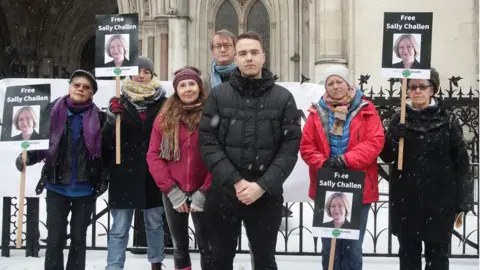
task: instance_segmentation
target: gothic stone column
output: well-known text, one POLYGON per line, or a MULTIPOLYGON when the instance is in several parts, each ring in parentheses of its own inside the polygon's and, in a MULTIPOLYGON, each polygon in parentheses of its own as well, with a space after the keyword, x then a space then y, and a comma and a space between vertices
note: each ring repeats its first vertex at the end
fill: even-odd
POLYGON ((323 75, 327 67, 334 65, 347 66, 346 53, 346 48, 344 30, 345 32, 344 17, 344 11, 343 0, 317 0, 315 3, 316 20, 315 41, 315 56, 314 81, 319 82, 323 79, 323 75))

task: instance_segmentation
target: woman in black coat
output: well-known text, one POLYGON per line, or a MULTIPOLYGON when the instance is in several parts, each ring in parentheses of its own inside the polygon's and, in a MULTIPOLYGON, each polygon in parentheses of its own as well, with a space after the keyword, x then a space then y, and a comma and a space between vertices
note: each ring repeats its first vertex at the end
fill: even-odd
POLYGON ((107 122, 104 127, 103 134, 111 138, 111 162, 110 166, 111 178, 109 190, 109 206, 114 220, 110 231, 108 245, 107 269, 123 269, 130 228, 135 210, 143 210, 147 240, 148 261, 152 264, 152 269, 161 269, 164 256, 164 231, 162 194, 149 172, 146 157, 154 121, 157 115, 166 99, 166 92, 159 82, 153 79, 153 63, 147 58, 140 56, 138 61, 139 65, 139 74, 131 79, 126 77, 123 81, 121 98, 113 98, 110 102, 107 114, 107 122), (116 165, 115 156, 115 118, 118 113, 121 117, 121 163, 116 165))
POLYGON ((392 233, 398 237, 399 249, 400 269, 421 269, 422 241, 425 245, 425 251, 426 269, 445 270, 449 269, 448 250, 455 219, 460 212, 465 214, 473 208, 473 179, 470 174, 469 159, 462 129, 458 120, 453 113, 449 112, 433 95, 438 91, 439 83, 439 76, 437 70, 431 69, 431 80, 412 79, 408 81, 408 95, 405 124, 399 124, 399 113, 395 114, 391 119, 386 136, 385 145, 380 157, 386 162, 394 161, 392 173, 390 180, 390 206, 392 233), (404 137, 403 170, 399 172, 397 163, 398 153, 398 143, 400 137, 404 137))

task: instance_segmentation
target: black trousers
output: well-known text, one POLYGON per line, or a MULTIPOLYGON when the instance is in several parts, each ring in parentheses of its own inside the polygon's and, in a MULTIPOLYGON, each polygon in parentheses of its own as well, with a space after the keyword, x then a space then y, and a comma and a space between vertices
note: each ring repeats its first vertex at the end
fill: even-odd
MULTIPOLYGON (((189 253, 189 225, 188 223, 189 213, 179 213, 174 209, 172 204, 167 196, 163 194, 163 203, 167 221, 174 245, 174 265, 175 269, 182 269, 191 266, 191 261, 189 253)), ((210 270, 211 247, 209 241, 209 236, 205 212, 193 212, 191 214, 195 229, 195 233, 199 251, 200 251, 201 261, 201 270, 210 270)))
POLYGON ((70 232, 70 245, 66 270, 84 270, 86 258, 86 231, 89 225, 95 200, 94 196, 74 197, 68 197, 60 194, 53 191, 47 190, 47 228, 48 232, 45 259, 45 270, 61 270, 65 269, 63 252, 66 242, 68 220, 68 216, 71 211, 70 232))
POLYGON ((213 231, 211 238, 212 250, 211 270, 233 270, 233 263, 239 238, 241 231, 241 225, 243 220, 250 246, 253 257, 254 270, 278 270, 275 258, 275 254, 278 231, 281 225, 282 213, 282 199, 272 197, 265 195, 252 204, 248 206, 233 198, 229 198, 215 190, 209 190, 207 193, 207 201, 205 206, 205 210, 208 217, 209 229, 213 231))
MULTIPOLYGON (((413 237, 402 236, 398 235, 399 247, 400 270, 422 270, 422 241, 413 238, 413 237)), ((433 243, 428 241, 424 241, 425 247, 425 270, 449 270, 449 263, 448 250, 450 243, 433 243)))

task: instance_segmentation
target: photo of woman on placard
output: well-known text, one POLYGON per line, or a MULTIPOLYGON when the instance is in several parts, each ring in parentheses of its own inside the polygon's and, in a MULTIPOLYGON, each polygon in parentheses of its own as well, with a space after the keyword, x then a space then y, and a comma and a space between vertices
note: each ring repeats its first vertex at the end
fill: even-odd
POLYGON ((415 36, 422 36, 419 34, 394 34, 393 55, 392 64, 392 68, 411 69, 416 69, 421 68, 419 60, 420 58, 420 45, 415 36), (396 62, 399 58, 401 62, 396 62))
POLYGON ((341 192, 335 192, 329 196, 326 196, 325 211, 326 216, 333 219, 331 221, 325 222, 320 227, 337 228, 342 228, 347 229, 351 228, 351 224, 348 218, 351 214, 351 204, 347 197, 345 193, 341 192))
POLYGON ((113 58, 114 59, 106 63, 105 63, 105 67, 112 67, 131 66, 129 59, 128 61, 129 55, 129 48, 128 44, 129 36, 128 34, 117 34, 113 35, 106 35, 105 37, 107 41, 105 47, 105 61, 107 61, 113 58))
POLYGON ((42 139, 37 131, 39 124, 38 112, 34 112, 35 110, 39 111, 39 108, 39 106, 29 106, 19 107, 17 106, 13 108, 13 119, 12 123, 14 128, 12 128, 12 136, 11 140, 16 140, 20 141, 25 140, 37 140, 42 139), (38 107, 35 109, 33 107, 38 107), (20 132, 20 134, 16 134, 20 132))

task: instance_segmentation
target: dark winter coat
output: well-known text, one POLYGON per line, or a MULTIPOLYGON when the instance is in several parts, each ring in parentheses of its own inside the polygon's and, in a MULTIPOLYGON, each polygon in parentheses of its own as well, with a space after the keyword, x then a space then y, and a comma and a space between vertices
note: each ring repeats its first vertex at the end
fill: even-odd
POLYGON ((147 108, 145 121, 142 122, 139 114, 133 104, 123 97, 121 97, 120 102, 124 106, 124 111, 121 117, 121 164, 116 164, 115 127, 107 122, 104 126, 103 132, 103 136, 111 138, 110 143, 110 167, 111 178, 109 190, 109 207, 115 209, 146 209, 163 206, 162 199, 162 194, 149 172, 146 159, 153 123, 162 105, 166 98, 164 97, 157 103, 147 108))
MULTIPOLYGON (((70 118, 67 118, 66 128, 59 144, 55 166, 43 165, 40 179, 36 187, 36 194, 41 194, 47 184, 59 184, 70 185, 72 177, 72 158, 73 146, 71 137, 72 133, 70 118)), ((103 159, 89 160, 84 138, 80 136, 77 143, 77 151, 76 184, 87 183, 93 184, 94 190, 100 188, 101 184, 108 184, 109 178, 108 170, 104 168, 103 159)), ((28 151, 31 164, 42 161, 47 156, 47 150, 38 150, 34 151, 28 151)), ((100 126, 102 126, 106 118, 105 113, 99 110, 100 126)), ((106 149, 104 146, 106 140, 102 137, 102 156, 106 149)), ((59 99, 57 99, 50 104, 49 108, 52 109, 55 104, 59 99)), ((80 132, 83 135, 83 126, 80 132)))
POLYGON ((404 141, 403 172, 399 172, 397 168, 398 150, 398 141, 393 132, 398 125, 400 117, 398 112, 392 117, 386 136, 385 145, 380 157, 386 162, 394 161, 390 184, 389 196, 392 230, 392 234, 436 242, 444 242, 449 241, 454 224, 455 213, 471 209, 473 200, 473 179, 469 172, 469 160, 461 126, 455 116, 437 103, 437 104, 420 111, 413 110, 410 106, 407 106, 406 117, 406 135, 404 141))
POLYGON ((232 71, 229 83, 224 83, 213 88, 205 104, 202 118, 199 125, 200 139, 200 147, 203 161, 212 175, 212 182, 211 189, 219 191, 236 200, 235 190, 233 184, 242 179, 256 182, 271 196, 282 199, 283 190, 282 186, 296 164, 301 136, 300 117, 293 95, 285 88, 275 84, 276 77, 264 68, 262 78, 254 80, 241 76, 238 68, 232 71))

